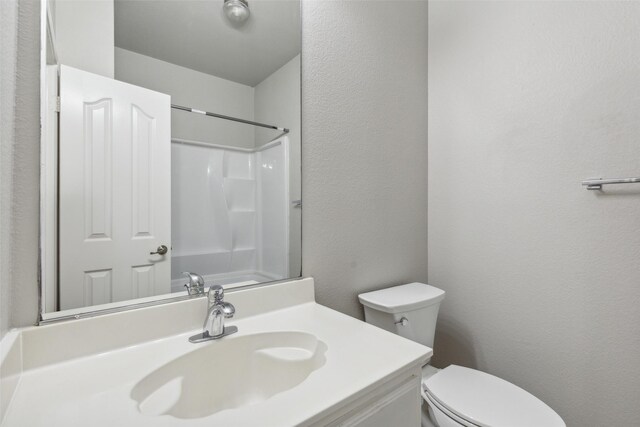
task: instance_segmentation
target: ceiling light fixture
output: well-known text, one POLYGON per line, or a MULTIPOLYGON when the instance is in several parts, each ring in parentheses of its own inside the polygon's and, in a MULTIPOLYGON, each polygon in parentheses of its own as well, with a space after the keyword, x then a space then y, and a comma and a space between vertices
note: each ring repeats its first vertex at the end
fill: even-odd
POLYGON ((224 0, 224 4, 223 8, 225 14, 230 21, 235 24, 239 24, 242 23, 248 19, 250 15, 248 1, 244 0, 224 0))

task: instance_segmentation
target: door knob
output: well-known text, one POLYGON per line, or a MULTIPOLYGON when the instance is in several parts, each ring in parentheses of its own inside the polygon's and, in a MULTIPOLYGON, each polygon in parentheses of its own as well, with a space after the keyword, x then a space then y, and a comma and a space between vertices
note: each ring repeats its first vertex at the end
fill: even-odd
POLYGON ((168 247, 165 245, 161 245, 157 248, 156 252, 150 252, 151 255, 159 254, 160 255, 165 255, 168 251, 168 247))

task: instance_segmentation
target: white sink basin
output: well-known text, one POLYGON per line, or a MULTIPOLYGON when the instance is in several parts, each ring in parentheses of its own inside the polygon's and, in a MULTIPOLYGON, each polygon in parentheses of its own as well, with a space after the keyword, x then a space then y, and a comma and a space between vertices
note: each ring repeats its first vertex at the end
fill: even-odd
POLYGON ((178 418, 202 418, 224 410, 261 402, 276 394, 290 389, 301 383, 313 372, 325 364, 326 345, 310 333, 287 331, 283 332, 268 332, 234 337, 198 344, 199 348, 175 359, 152 372, 137 383, 131 391, 131 396, 138 404, 138 410, 145 415, 168 415, 178 418))
POLYGON ((388 402, 388 396, 405 396, 402 413, 418 412, 420 368, 433 353, 428 348, 315 303, 312 278, 236 291, 229 299, 236 307, 236 316, 228 323, 239 328, 237 333, 219 340, 193 344, 187 339, 200 330, 207 307, 206 297, 80 320, 23 329, 13 345, 14 361, 0 358, 3 368, 13 362, 21 373, 0 427, 201 427, 222 426, 245 427, 312 427, 341 424, 352 425, 376 402, 388 402))

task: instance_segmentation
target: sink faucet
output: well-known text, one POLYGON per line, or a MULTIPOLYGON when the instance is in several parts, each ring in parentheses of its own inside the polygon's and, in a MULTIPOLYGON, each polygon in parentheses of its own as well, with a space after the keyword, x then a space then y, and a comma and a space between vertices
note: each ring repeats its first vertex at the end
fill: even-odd
POLYGON ((183 286, 186 288, 189 295, 204 295, 204 287, 205 283, 203 277, 195 273, 189 272, 181 272, 189 278, 189 282, 183 286))
POLYGON ((211 336, 215 338, 223 336, 225 328, 224 323, 224 318, 232 318, 235 313, 235 307, 230 303, 224 301, 224 291, 222 286, 218 285, 212 285, 209 289, 208 295, 209 305, 207 317, 203 329, 211 336))
POLYGON ((205 341, 218 339, 234 333, 238 330, 236 326, 224 326, 224 318, 232 318, 235 313, 235 307, 230 303, 224 301, 224 291, 221 285, 213 285, 209 288, 208 295, 208 308, 207 313, 203 327, 203 332, 189 338, 189 342, 196 343, 205 341))

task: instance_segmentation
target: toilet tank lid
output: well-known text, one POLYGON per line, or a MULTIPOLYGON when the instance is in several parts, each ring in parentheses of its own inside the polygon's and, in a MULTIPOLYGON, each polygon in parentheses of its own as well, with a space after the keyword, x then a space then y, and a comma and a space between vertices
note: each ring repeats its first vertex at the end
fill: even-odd
POLYGON ((409 284, 401 285, 375 291, 364 293, 359 295, 359 300, 363 305, 388 313, 394 313, 405 312, 429 306, 438 303, 444 299, 445 291, 423 283, 414 282, 409 284))

